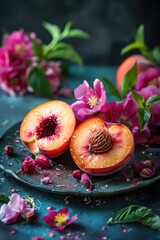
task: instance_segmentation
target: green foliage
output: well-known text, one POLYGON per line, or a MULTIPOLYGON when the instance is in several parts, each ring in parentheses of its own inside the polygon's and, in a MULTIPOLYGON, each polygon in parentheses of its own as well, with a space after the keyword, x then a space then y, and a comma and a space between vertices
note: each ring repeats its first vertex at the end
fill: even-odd
POLYGON ((145 42, 145 38, 144 25, 140 25, 136 33, 135 37, 134 42, 131 43, 125 46, 121 51, 121 55, 122 55, 130 51, 135 50, 139 50, 141 54, 142 55, 151 61, 157 64, 160 64, 160 47, 156 47, 151 50, 150 50, 145 42))
POLYGON ((117 89, 114 85, 113 83, 112 85, 112 82, 110 80, 103 76, 101 76, 101 77, 108 89, 112 95, 120 99, 121 99, 121 96, 117 89))
POLYGON ((146 226, 151 228, 154 230, 160 231, 160 216, 153 212, 152 209, 150 209, 146 207, 138 205, 131 205, 129 206, 118 211, 118 212, 114 217, 109 219, 107 223, 108 224, 125 223, 134 222, 138 222, 145 225, 146 226))
POLYGON ((44 68, 39 66, 38 66, 34 68, 31 72, 29 76, 29 84, 33 89, 36 94, 39 95, 49 98, 53 97, 52 96, 52 92, 50 84, 48 79, 45 74, 44 68))
POLYGON ((137 63, 135 63, 133 67, 125 74, 122 82, 122 97, 125 98, 129 92, 132 87, 136 84, 137 78, 137 63))
POLYGON ((89 34, 79 29, 71 29, 72 25, 72 22, 68 22, 65 26, 63 31, 56 25, 48 23, 49 22, 44 22, 43 25, 46 30, 50 33, 52 39, 51 40, 48 45, 43 45, 42 50, 42 54, 45 59, 52 59, 54 58, 59 59, 63 59, 74 62, 75 63, 79 65, 83 65, 83 61, 81 57, 78 53, 74 48, 74 47, 69 44, 63 43, 64 40, 70 38, 74 38, 89 39, 89 34))
POLYGON ((9 201, 9 197, 4 194, 5 193, 0 193, 0 201, 4 201, 2 202, 8 203, 9 201))

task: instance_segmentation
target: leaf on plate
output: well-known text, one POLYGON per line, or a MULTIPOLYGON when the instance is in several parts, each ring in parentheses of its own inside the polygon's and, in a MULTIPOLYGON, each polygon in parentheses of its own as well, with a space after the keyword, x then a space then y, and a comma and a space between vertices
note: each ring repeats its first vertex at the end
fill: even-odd
POLYGON ((142 224, 155 230, 160 231, 160 216, 154 212, 150 209, 146 207, 138 205, 131 205, 118 211, 114 217, 109 219, 107 223, 108 224, 125 223, 134 222, 138 222, 142 224))

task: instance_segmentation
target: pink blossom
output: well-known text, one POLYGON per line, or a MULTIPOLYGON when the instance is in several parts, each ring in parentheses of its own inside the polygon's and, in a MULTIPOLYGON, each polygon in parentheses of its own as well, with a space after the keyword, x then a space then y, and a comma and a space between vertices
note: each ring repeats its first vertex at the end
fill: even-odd
POLYGON ((70 219, 69 220, 70 214, 69 208, 65 207, 63 208, 57 212, 53 210, 49 211, 47 216, 44 216, 43 219, 46 223, 54 227, 58 230, 62 230, 69 225, 74 222, 77 218, 77 214, 76 214, 70 219))
POLYGON ((143 88, 149 85, 154 85, 158 87, 159 89, 160 85, 160 68, 155 66, 153 67, 151 67, 142 72, 138 74, 138 77, 137 82, 135 88, 136 91, 140 91, 143 88))
POLYGON ((25 63, 21 61, 13 55, 13 51, 12 53, 11 50, 6 47, 2 47, 0 50, 0 86, 5 92, 11 96, 19 95, 23 95, 27 91, 27 87, 26 68, 26 63, 25 63))
POLYGON ((101 107, 105 104, 106 100, 106 94, 103 83, 98 79, 95 79, 94 84, 93 82, 94 88, 94 89, 91 88, 86 80, 84 80, 83 84, 80 84, 74 91, 75 99, 76 97, 77 101, 71 105, 72 108, 76 116, 79 121, 83 121, 88 118, 95 115, 100 111, 101 107))
POLYGON ((19 196, 19 195, 15 193, 11 195, 10 200, 7 204, 3 204, 0 209, 0 220, 6 224, 8 224, 15 223, 17 220, 21 211, 22 211, 24 204, 24 199, 19 196))
POLYGON ((21 165, 22 170, 24 173, 33 174, 35 171, 36 165, 35 161, 32 157, 28 156, 23 159, 23 163, 21 165))
POLYGON ((145 126, 140 132, 140 124, 138 114, 138 105, 133 97, 132 93, 129 93, 123 103, 117 102, 111 102, 107 104, 101 108, 101 112, 104 113, 104 117, 103 115, 104 120, 108 122, 112 122, 121 123, 125 125, 131 130, 134 137, 136 143, 143 143, 147 141, 150 136, 150 132, 148 126, 145 126))
POLYGON ((35 160, 36 167, 42 169, 43 168, 47 168, 52 166, 53 165, 52 160, 47 157, 47 156, 41 154, 37 155, 37 156, 35 160))
POLYGON ((61 67, 60 62, 50 61, 46 62, 48 61, 44 61, 39 64, 39 65, 43 67, 44 67, 45 71, 45 73, 48 79, 51 86, 51 87, 53 93, 57 92, 60 86, 61 81, 62 77, 61 67))
POLYGON ((83 173, 81 176, 81 181, 82 183, 87 189, 92 190, 93 186, 92 182, 89 176, 87 175, 89 174, 83 173))
POLYGON ((29 36, 25 33, 23 29, 17 31, 15 31, 10 34, 5 35, 3 41, 5 46, 6 46, 12 51, 15 56, 23 60, 31 60, 31 59, 34 55, 33 49, 32 46, 32 42, 30 40, 29 36))

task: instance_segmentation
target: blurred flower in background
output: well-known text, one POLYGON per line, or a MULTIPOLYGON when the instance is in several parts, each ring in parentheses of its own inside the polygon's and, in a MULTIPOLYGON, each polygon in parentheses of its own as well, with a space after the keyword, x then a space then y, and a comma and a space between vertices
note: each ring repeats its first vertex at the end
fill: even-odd
POLYGON ((71 29, 72 23, 70 22, 67 23, 63 31, 56 25, 45 22, 43 25, 46 30, 51 34, 51 41, 47 45, 43 43, 36 35, 36 33, 32 32, 28 34, 22 29, 14 31, 10 34, 5 34, 3 37, 3 43, 0 49, 0 85, 1 89, 5 91, 8 95, 12 96, 23 95, 29 91, 33 92, 38 95, 46 97, 51 97, 55 94, 59 94, 60 89, 61 90, 60 95, 64 95, 66 97, 70 97, 72 92, 67 90, 69 90, 68 86, 64 86, 64 91, 62 91, 62 83, 64 83, 63 68, 62 60, 71 61, 81 66, 83 62, 81 57, 71 45, 62 41, 66 38, 77 38, 88 39, 89 35, 85 32, 79 29, 71 29))

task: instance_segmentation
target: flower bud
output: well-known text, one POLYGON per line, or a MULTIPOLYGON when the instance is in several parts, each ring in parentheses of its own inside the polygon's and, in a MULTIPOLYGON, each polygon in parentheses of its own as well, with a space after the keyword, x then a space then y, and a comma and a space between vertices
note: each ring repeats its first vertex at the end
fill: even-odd
POLYGON ((7 156, 11 156, 13 153, 13 147, 10 145, 6 145, 4 149, 4 152, 7 156))
POLYGON ((152 178, 155 174, 155 168, 153 167, 146 167, 142 169, 140 173, 140 176, 145 179, 150 178, 152 178))
POLYGON ((36 157, 35 161, 36 163, 36 167, 41 169, 44 168, 51 167, 53 165, 52 160, 47 157, 47 156, 40 154, 36 157))
POLYGON ((33 174, 35 171, 35 161, 32 157, 28 156, 26 157, 25 157, 22 164, 21 165, 22 170, 24 173, 33 174))
POLYGON ((140 172, 145 166, 143 161, 138 161, 140 162, 134 162, 132 165, 133 172, 136 174, 140 173, 140 172))
POLYGON ((72 174, 73 177, 79 180, 80 180, 82 175, 82 171, 80 170, 74 170, 72 174))

